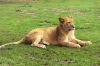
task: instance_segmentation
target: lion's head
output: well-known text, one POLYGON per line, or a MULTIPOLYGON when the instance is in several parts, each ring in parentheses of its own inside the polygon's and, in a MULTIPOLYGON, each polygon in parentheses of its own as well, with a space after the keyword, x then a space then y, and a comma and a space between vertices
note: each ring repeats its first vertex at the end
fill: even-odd
POLYGON ((75 27, 73 21, 73 17, 71 16, 69 17, 60 17, 59 19, 61 28, 65 31, 67 31, 67 32, 75 29, 75 27))

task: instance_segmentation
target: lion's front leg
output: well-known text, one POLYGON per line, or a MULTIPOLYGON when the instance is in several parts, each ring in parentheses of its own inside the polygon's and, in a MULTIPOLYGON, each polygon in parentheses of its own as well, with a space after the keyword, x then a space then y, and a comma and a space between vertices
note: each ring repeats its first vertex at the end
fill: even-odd
POLYGON ((89 45, 93 43, 90 41, 85 41, 77 39, 74 39, 73 42, 80 44, 82 46, 89 45))
POLYGON ((81 46, 78 44, 71 42, 61 42, 60 45, 68 47, 76 48, 80 48, 81 46))

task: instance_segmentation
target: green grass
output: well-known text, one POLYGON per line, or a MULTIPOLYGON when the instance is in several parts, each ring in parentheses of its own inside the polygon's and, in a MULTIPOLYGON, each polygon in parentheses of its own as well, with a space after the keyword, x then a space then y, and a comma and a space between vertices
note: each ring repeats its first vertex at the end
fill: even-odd
POLYGON ((74 16, 74 20, 76 27, 76 34, 77 38, 85 40, 90 40, 94 43, 92 45, 83 47, 81 48, 72 48, 53 46, 47 46, 47 48, 45 49, 40 48, 32 47, 29 45, 23 45, 25 44, 17 45, 10 45, 3 49, 0 49, 0 66, 100 66, 100 1, 98 0, 40 0, 39 1, 31 3, 0 3, 0 45, 5 43, 12 42, 19 40, 28 33, 31 29, 39 27, 43 27, 56 26, 58 23, 58 18, 61 16, 74 16), (21 10, 22 11, 17 11, 17 10, 21 10), (48 22, 47 24, 44 22, 48 22))

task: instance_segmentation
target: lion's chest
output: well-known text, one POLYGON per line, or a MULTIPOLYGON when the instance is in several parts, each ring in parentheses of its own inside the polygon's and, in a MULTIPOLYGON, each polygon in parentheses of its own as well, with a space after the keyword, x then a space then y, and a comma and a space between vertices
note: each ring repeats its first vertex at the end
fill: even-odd
POLYGON ((75 30, 71 31, 65 36, 64 42, 72 41, 75 37, 74 35, 74 31, 75 30))

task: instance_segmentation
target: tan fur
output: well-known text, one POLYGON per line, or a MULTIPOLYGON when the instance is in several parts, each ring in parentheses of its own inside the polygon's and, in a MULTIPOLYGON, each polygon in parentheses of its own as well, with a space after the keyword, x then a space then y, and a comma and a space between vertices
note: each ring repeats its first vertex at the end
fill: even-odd
POLYGON ((62 17, 60 18, 59 19, 60 24, 56 27, 41 28, 38 28, 34 29, 31 31, 23 38, 19 41, 18 42, 17 44, 24 43, 31 43, 31 46, 41 47, 42 48, 46 48, 45 44, 48 45, 52 44, 53 45, 60 45, 68 47, 80 48, 82 46, 87 45, 92 43, 89 41, 83 41, 76 38, 74 34, 75 30, 73 21, 73 17, 62 17))

